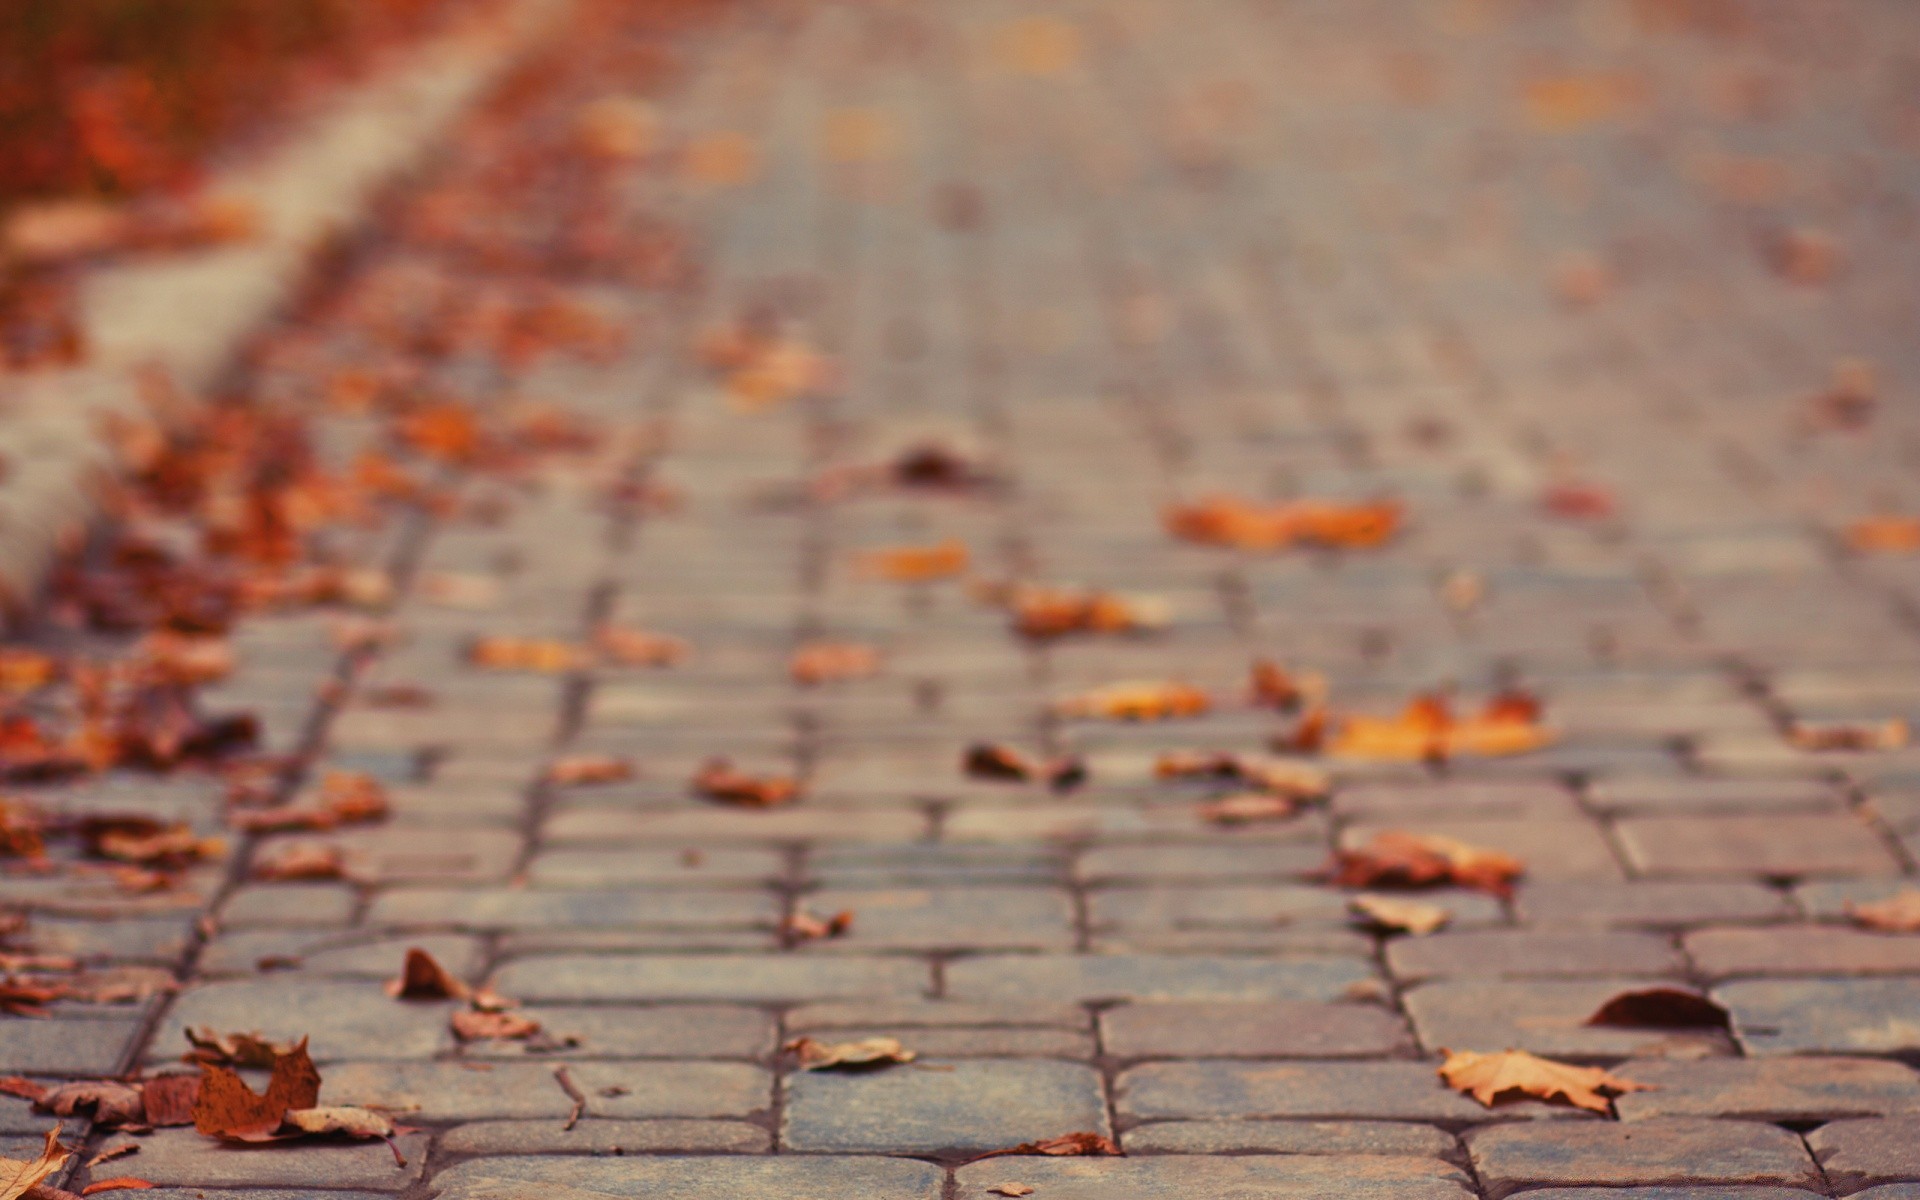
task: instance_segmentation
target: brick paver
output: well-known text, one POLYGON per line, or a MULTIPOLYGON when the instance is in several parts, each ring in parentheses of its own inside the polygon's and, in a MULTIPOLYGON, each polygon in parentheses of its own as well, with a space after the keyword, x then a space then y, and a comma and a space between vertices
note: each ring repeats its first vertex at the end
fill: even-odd
MULTIPOLYGON (((164 891, 130 892, 103 874, 22 865, 0 877, 0 900, 29 918, 13 949, 173 974, 181 988, 121 1003, 56 1002, 44 1021, 0 1016, 0 1072, 63 1080, 177 1061, 189 1026, 309 1039, 330 1102, 393 1109, 407 1166, 375 1142, 224 1148, 185 1128, 137 1136, 80 1125, 88 1150, 140 1146, 69 1181, 137 1174, 175 1194, 716 1199, 983 1197, 1020 1182, 1039 1200, 1340 1197, 1672 1200, 1914 1195, 1920 936, 1853 928, 1848 907, 1896 895, 1920 851, 1920 750, 1809 748, 1794 728, 1920 716, 1920 557, 1851 548, 1850 521, 1915 511, 1915 103, 1909 62, 1920 12, 1899 0, 1593 0, 1577 4, 1075 0, 918 5, 718 0, 673 7, 581 0, 531 70, 465 126, 237 376, 240 390, 305 412, 328 461, 343 466, 384 435, 333 376, 362 365, 492 413, 536 401, 599 426, 597 442, 513 478, 442 464, 447 500, 332 539, 333 554, 397 582, 382 640, 343 653, 337 612, 292 609, 242 621, 234 675, 201 691, 209 708, 257 711, 302 803, 330 770, 384 780, 392 816, 357 828, 235 837, 164 891), (1289 818, 1222 825, 1198 811, 1219 789, 1154 776, 1169 751, 1263 752, 1288 721, 1242 697, 1256 657, 1323 674, 1337 711, 1393 712, 1420 690, 1454 688, 1461 711, 1509 683, 1537 693, 1557 740, 1533 753, 1443 763, 1326 758, 1332 789, 1289 818), (1392 937, 1354 919, 1323 865, 1391 831, 1450 836, 1525 861, 1517 893, 1437 889, 1443 932, 1392 937), (1161 509, 1219 491, 1262 500, 1398 498, 1407 526, 1377 549, 1237 551, 1170 538, 1161 509), (1649 1085, 1603 1116, 1523 1099, 1487 1107, 1439 1082, 1440 1053, 1512 1047, 1603 1065, 1649 1085), (1030 641, 982 596, 1001 582, 1107 588, 1164 600, 1166 629, 1030 641), (395 1001, 381 989, 410 946, 524 1006, 546 1040, 460 1043, 447 1026, 457 1001, 395 1001), (676 666, 573 662, 552 674, 481 671, 466 661, 476 636, 587 640, 609 622, 685 639, 676 666), (760 313, 833 369, 759 407, 703 362, 702 341, 760 313), (499 353, 511 299, 543 288, 610 316, 618 349, 499 353), (1187 721, 1120 723, 1063 717, 1057 698, 1141 678, 1203 686, 1217 706, 1187 721), (1587 1018, 1614 993, 1658 984, 1706 989, 1732 1013, 1730 1030, 1597 1028, 1587 1018), (951 492, 857 482, 926 439, 979 462, 991 483, 951 492), (962 753, 981 741, 1086 762, 1072 790, 965 776, 962 753), (798 802, 762 810, 696 797, 687 783, 711 756, 803 785, 798 802), (892 1035, 921 1056, 891 1068, 806 1072, 780 1047, 892 1035), (953 540, 970 548, 967 580, 875 579, 862 553, 953 540), (615 99, 653 149, 593 166, 569 147, 589 106, 615 99), (788 671, 794 649, 822 639, 875 646, 874 676, 806 687, 788 671), (1847 359, 1872 363, 1879 401, 1858 431, 1812 400, 1847 359), (338 848, 345 878, 275 883, 254 869, 294 845, 338 848), (1079 1130, 1113 1136, 1125 1158, 972 1157, 1079 1130), (624 756, 632 779, 567 787, 548 768, 577 755, 624 756), (788 919, 845 911, 844 936, 803 939, 788 919), (1796 281, 1781 263, 1830 244, 1839 265, 1796 281)), ((114 774, 27 793, 57 816, 136 810, 221 832, 220 780, 114 774)), ((35 641, 123 655, 125 642, 46 621, 35 641)), ((2 1096, 15 1153, 53 1119, 2 1096)))

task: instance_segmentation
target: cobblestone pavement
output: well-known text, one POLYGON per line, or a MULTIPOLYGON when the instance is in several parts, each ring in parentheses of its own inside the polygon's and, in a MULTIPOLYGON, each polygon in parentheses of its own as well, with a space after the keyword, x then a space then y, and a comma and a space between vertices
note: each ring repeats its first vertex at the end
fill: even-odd
MULTIPOLYGON (((397 363, 483 407, 536 398, 617 430, 604 445, 511 482, 453 469, 454 506, 336 537, 336 551, 401 582, 389 641, 343 654, 334 612, 264 614, 237 627, 238 670, 202 698, 262 715, 272 748, 387 783, 392 819, 338 832, 242 836, 170 891, 128 895, 100 875, 16 870, 0 881, 35 951, 178 974, 181 989, 131 1004, 55 1002, 50 1020, 0 1019, 0 1068, 54 1081, 177 1061, 188 1025, 310 1039, 328 1102, 396 1109, 404 1167, 378 1142, 229 1147, 176 1127, 77 1177, 140 1176, 169 1196, 718 1197, 977 1197, 1016 1181, 1042 1200, 1202 1197, 1920 1198, 1920 1014, 1920 937, 1857 928, 1848 906, 1893 896, 1920 853, 1920 750, 1811 748, 1792 731, 1920 714, 1920 556, 1863 549, 1855 521, 1920 511, 1914 310, 1920 11, 1907 3, 1038 0, 893 5, 794 3, 705 8, 669 29, 588 22, 457 137, 246 376, 255 395, 308 405, 333 462, 380 434, 370 417, 308 400, 343 363, 397 363), (1559 740, 1533 753, 1433 765, 1332 760, 1333 794, 1290 819, 1221 827, 1152 766, 1168 750, 1258 750, 1285 719, 1238 700, 1256 656, 1323 673, 1339 708, 1386 714, 1423 689, 1456 685, 1463 707, 1514 681, 1537 692, 1559 740), (541 272, 620 317, 620 350, 511 360, 448 351, 409 322, 446 279, 474 227, 500 242, 485 270, 541 272), (1451 836, 1525 861, 1514 896, 1438 891, 1453 924, 1429 937, 1382 937, 1352 923, 1345 893, 1316 877, 1334 849, 1388 829, 1451 836), (864 551, 964 541, 974 578, 1090 585, 1165 597, 1173 622, 1161 633, 1029 641, 961 581, 873 578, 864 551), (1377 549, 1246 552, 1175 541, 1161 509, 1209 493, 1403 502, 1403 532, 1377 549), (1601 1065, 1642 1084, 1606 1116, 1530 1101, 1483 1106, 1436 1077, 1441 1051, 1511 1048, 1601 1065), (743 407, 696 353, 702 334, 762 311, 838 367, 838 380, 785 402, 743 407), (656 103, 658 144, 592 191, 555 169, 525 187, 518 155, 568 133, 613 77, 656 103), (475 670, 465 651, 482 634, 582 640, 611 621, 686 639, 692 657, 667 669, 475 670), (552 1040, 458 1042, 441 1003, 387 997, 407 946, 520 1002, 552 1040), (957 494, 805 486, 933 436, 978 458, 1000 483, 957 494), (1136 724, 1063 719, 1061 695, 1132 679, 1183 679, 1219 699, 1206 716, 1136 724), (1711 990, 1732 1029, 1626 1030, 1584 1023, 1607 997, 1654 980, 1711 990), (965 777, 960 758, 977 741, 1085 758, 1092 778, 1073 791, 965 777), (804 781, 798 802, 760 811, 690 796, 687 782, 712 755, 804 781), (865 1074, 798 1070, 782 1044, 897 1036, 920 1060, 865 1074), (811 688, 789 677, 793 649, 820 638, 878 646, 879 674, 811 688), (314 841, 347 851, 347 879, 269 883, 252 866, 314 841), (1078 1130, 1113 1136, 1125 1157, 973 1157, 1078 1130), (638 777, 598 787, 548 783, 557 756, 628 755, 638 777), (853 911, 844 936, 798 940, 787 917, 853 911)), ((111 776, 31 791, 53 813, 139 810, 220 832, 223 787, 204 775, 111 776)), ((9 1154, 52 1120, 3 1097, 9 1154)), ((95 1129, 83 1158, 130 1139, 95 1129)))

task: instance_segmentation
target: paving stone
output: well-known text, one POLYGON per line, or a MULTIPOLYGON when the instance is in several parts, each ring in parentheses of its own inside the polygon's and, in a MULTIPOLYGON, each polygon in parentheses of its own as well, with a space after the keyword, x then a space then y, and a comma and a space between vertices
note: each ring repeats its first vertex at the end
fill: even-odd
POLYGON ((1109 1132, 1100 1077, 1091 1068, 1063 1063, 995 1060, 923 1061, 865 1072, 800 1071, 787 1078, 781 1145, 803 1153, 838 1152, 927 1153, 943 1151, 984 1151, 1052 1135, 1035 1130, 1109 1132))
POLYGON ((786 874, 785 856, 772 850, 722 848, 649 849, 634 847, 603 849, 580 847, 547 850, 535 855, 527 869, 528 882, 537 887, 619 888, 633 885, 680 886, 748 885, 776 881, 786 874))
POLYGON ((803 1032, 822 1029, 844 1029, 875 1025, 903 1028, 952 1027, 1050 1027, 1091 1032, 1092 1022, 1087 1009, 1081 1005, 1032 998, 1008 1003, 970 1003, 947 1000, 890 999, 822 1002, 799 1005, 787 1012, 783 1024, 786 1030, 803 1032))
POLYGON ((0 1019, 0 1074, 112 1075, 141 1027, 136 1016, 123 1019, 48 1020, 0 1019))
POLYGON ((584 1119, 569 1131, 550 1119, 477 1121, 453 1127, 439 1137, 436 1148, 441 1154, 486 1156, 540 1154, 614 1155, 663 1152, 764 1153, 771 1149, 772 1134, 758 1126, 738 1121, 673 1119, 629 1120, 584 1119))
POLYGON ((1710 929, 1691 932, 1682 939, 1688 954, 1702 974, 1713 977, 1761 975, 1839 975, 1920 974, 1920 939, 1834 926, 1800 925, 1742 929, 1710 929))
POLYGON ((1793 895, 1808 918, 1819 921, 1849 922, 1849 907, 1891 899, 1913 883, 1906 879, 1875 878, 1813 881, 1798 885, 1793 890, 1793 895))
POLYGON ((1615 1072, 1659 1090, 1624 1094, 1614 1105, 1623 1122, 1667 1116, 1719 1116, 1768 1121, 1773 1123, 1827 1121, 1839 1118, 1920 1112, 1920 1075, 1905 1064, 1863 1058, 1708 1059, 1695 1062, 1629 1062, 1615 1072))
POLYGON ((846 936, 808 945, 807 951, 967 948, 1070 948, 1076 939, 1072 899, 1062 890, 1012 886, 984 887, 950 886, 854 890, 832 889, 808 895, 803 902, 810 912, 831 913, 850 909, 856 916, 851 930, 846 936))
POLYGON ((1515 819, 1438 817, 1402 827, 1369 820, 1347 827, 1340 836, 1343 846, 1361 847, 1378 834, 1400 828, 1409 833, 1445 835, 1476 846, 1516 856, 1527 866, 1527 878, 1540 881, 1585 880, 1619 880, 1625 874, 1597 823, 1581 816, 1558 819, 1519 818, 1515 819))
POLYGON ((515 830, 476 828, 411 828, 387 825, 370 828, 341 830, 322 837, 300 836, 267 838, 263 843, 269 853, 279 853, 281 847, 318 844, 336 846, 343 850, 357 880, 382 883, 411 882, 478 885, 504 883, 517 864, 521 853, 521 835, 515 830))
MULTIPOLYGON (((223 1190, 217 1193, 219 1200, 307 1200, 317 1194, 312 1188, 250 1188, 223 1190)), ((210 1193, 201 1188, 188 1186, 179 1188, 167 1187, 142 1189, 142 1200, 209 1200, 210 1193)), ((329 1191, 321 1193, 328 1200, 374 1200, 384 1193, 365 1191, 329 1191)))
MULTIPOLYGON (((1151 1063, 1122 1071, 1115 1084, 1116 1108, 1123 1117, 1138 1120, 1178 1118, 1295 1118, 1430 1121, 1489 1120, 1487 1108, 1443 1085, 1434 1063, 1405 1061, 1299 1062, 1237 1062, 1222 1060, 1151 1063)), ((1568 1115, 1570 1111, 1532 1102, 1501 1104, 1494 1119, 1568 1115)))
MULTIPOLYGON (((572 1102, 556 1082, 552 1063, 486 1061, 482 1062, 346 1062, 334 1064, 323 1073, 322 1103, 360 1105, 410 1113, 425 1121, 469 1121, 489 1118, 566 1119, 572 1102)), ((567 1063, 568 1072, 588 1098, 587 1113, 597 1117, 743 1117, 770 1107, 772 1079, 763 1068, 739 1063, 684 1061, 567 1063)))
POLYGON ((1584 882, 1576 883, 1523 882, 1515 902, 1521 923, 1534 927, 1675 928, 1708 923, 1755 922, 1784 919, 1792 914, 1785 893, 1758 883, 1694 881, 1637 880, 1621 883, 1584 882))
POLYGON ((1458 1169, 1432 1158, 1388 1156, 1249 1156, 1230 1157, 1090 1158, 999 1159, 967 1165, 956 1171, 956 1196, 966 1200, 998 1200, 991 1189, 1006 1181, 1022 1182, 1050 1200, 1184 1200, 1190 1197, 1233 1197, 1237 1200, 1293 1200, 1337 1196, 1347 1200, 1465 1200, 1473 1195, 1469 1181, 1458 1169))
POLYGON ((530 1002, 673 1000, 797 1001, 869 996, 915 997, 925 993, 931 982, 926 964, 906 959, 840 956, 761 956, 710 954, 659 954, 627 956, 560 955, 518 959, 498 971, 493 984, 503 993, 530 1002))
POLYGON ((378 982, 337 982, 293 976, 271 976, 253 980, 208 983, 182 991, 150 1046, 150 1052, 172 1059, 187 1046, 183 1031, 188 1025, 226 1031, 257 1031, 275 1040, 309 1037, 312 1057, 319 1063, 349 1058, 428 1058, 452 1046, 447 1024, 452 1003, 399 1001, 387 996, 378 982))
POLYGON ((476 1159, 450 1167, 436 1175, 437 1200, 529 1200, 535 1196, 556 1200, 593 1200, 604 1197, 662 1200, 812 1200, 829 1195, 863 1195, 898 1200, 941 1200, 946 1173, 931 1164, 901 1159, 826 1156, 686 1156, 584 1160, 558 1157, 505 1157, 476 1159))
POLYGON ((1844 794, 1832 783, 1810 778, 1724 777, 1608 779, 1597 780, 1588 790, 1588 805, 1603 811, 1622 813, 1679 814, 1782 812, 1841 809, 1845 804, 1844 794))
POLYGON ((1860 1192, 1851 1193, 1851 1200, 1920 1200, 1920 1183, 1915 1184, 1889 1184, 1871 1188, 1860 1192))
POLYGON ((1386 943, 1385 960, 1390 974, 1402 981, 1459 976, 1480 980, 1505 977, 1604 976, 1658 975, 1679 973, 1684 963, 1668 939, 1648 933, 1583 931, 1480 930, 1438 933, 1430 936, 1393 938, 1386 943))
POLYGON ((1831 875, 1892 875, 1900 866, 1873 830, 1851 813, 1813 815, 1775 814, 1760 816, 1650 817, 1622 819, 1615 829, 1636 870, 1647 875, 1686 876, 1734 876, 1759 879, 1831 875))
POLYGON ((492 891, 402 888, 383 891, 368 910, 367 923, 376 926, 443 926, 471 929, 523 930, 555 927, 736 926, 771 925, 778 917, 773 895, 762 891, 698 891, 692 890, 492 891))
POLYGON ((1172 844, 1095 846, 1079 857, 1075 874, 1084 881, 1099 882, 1122 880, 1160 880, 1227 881, 1231 880, 1303 878, 1324 867, 1327 856, 1323 845, 1292 845, 1211 843, 1186 845, 1172 844))
POLYGON ((1574 793, 1556 783, 1513 780, 1480 779, 1424 782, 1358 784, 1338 788, 1332 801, 1336 812, 1355 819, 1403 821, 1460 818, 1570 818, 1579 815, 1574 793))
POLYGON ((1548 1056, 1602 1057, 1667 1053, 1687 1056, 1699 1053, 1730 1053, 1733 1045, 1722 1031, 1641 1030, 1591 1026, 1586 1023, 1604 1002, 1623 991, 1644 988, 1655 982, 1643 977, 1605 980, 1449 981, 1417 985, 1404 993, 1403 1002, 1421 1046, 1430 1051, 1521 1049, 1548 1056))
POLYGON ((1732 1014, 1736 1038, 1748 1055, 1841 1053, 1846 1054, 1902 1054, 1920 1048, 1920 978, 1840 979, 1741 980, 1716 987, 1712 993, 1732 1014))
POLYGON ((1300 922, 1345 926, 1348 920, 1346 896, 1323 888, 1276 886, 1199 886, 1162 884, 1149 888, 1101 888, 1088 895, 1088 920, 1095 928, 1150 929, 1186 929, 1251 927, 1263 929, 1300 922))
MULTIPOLYGON (((532 1006, 515 1010, 539 1022, 552 1039, 570 1039, 578 1043, 570 1047, 542 1049, 537 1058, 762 1058, 775 1050, 775 1025, 770 1015, 760 1009, 728 1005, 584 1006, 532 1006)), ((525 1042, 491 1041, 468 1044, 463 1051, 468 1058, 531 1058, 525 1042)))
POLYGON ((1773 1185, 1818 1190, 1819 1172, 1799 1138, 1786 1130, 1761 1123, 1674 1117, 1621 1124, 1606 1121, 1496 1125, 1470 1131, 1465 1135, 1472 1162, 1490 1196, 1498 1198, 1530 1186, 1588 1184, 1617 1187, 1658 1184, 1724 1184, 1773 1185))
POLYGON ((218 912, 223 928, 234 930, 267 926, 339 926, 351 920, 358 904, 354 890, 344 885, 277 883, 242 886, 233 892, 218 912))
POLYGON ((192 918, 184 915, 145 920, 125 920, 106 922, 68 919, 44 915, 34 917, 27 938, 36 953, 73 956, 91 962, 104 960, 174 964, 184 953, 194 934, 192 918))
POLYGON ((1250 1153, 1328 1155, 1369 1154, 1437 1158, 1454 1153, 1455 1137, 1432 1126, 1401 1122, 1371 1121, 1302 1121, 1202 1120, 1153 1122, 1128 1130, 1121 1141, 1129 1154, 1205 1154, 1250 1153))
POLYGON ((1808 1143, 1831 1182, 1844 1193, 1887 1182, 1920 1180, 1920 1118, 1909 1116, 1886 1119, 1837 1120, 1807 1134, 1808 1143))
POLYGON ((648 812, 604 809, 581 809, 556 813, 547 823, 543 833, 548 844, 635 842, 650 845, 785 843, 808 841, 845 842, 907 842, 925 836, 928 819, 919 812, 833 809, 805 806, 785 809, 751 811, 712 809, 648 812))
POLYGON ((1263 1057, 1296 1058, 1390 1055, 1410 1047, 1412 1041, 1401 1018, 1387 1009, 1358 1004, 1181 1002, 1175 1003, 1126 1004, 1103 1011, 1099 1017, 1101 1041, 1107 1054, 1121 1058, 1168 1057, 1263 1057))
POLYGON ((910 843, 886 846, 852 845, 825 847, 808 857, 807 874, 830 889, 860 889, 902 885, 939 885, 992 884, 1003 887, 1015 884, 1047 885, 1060 882, 1064 874, 1065 858, 1051 847, 1022 848, 934 843, 910 843))
POLYGON ((946 968, 947 995, 966 1001, 1007 1001, 1038 994, 1057 1000, 1156 999, 1283 1000, 1331 1001, 1344 998, 1352 988, 1373 982, 1375 977, 1363 959, 1304 957, 1282 960, 1191 955, 987 955, 953 961, 946 968))
POLYGON ((203 976, 252 975, 267 970, 299 970, 306 974, 386 980, 399 976, 408 949, 423 949, 459 979, 472 981, 487 958, 478 938, 430 933, 395 938, 328 930, 257 929, 219 935, 204 946, 199 964, 203 976))
MULTIPOLYGON (((158 1185, 191 1188, 287 1188, 309 1196, 315 1180, 324 1180, 328 1187, 385 1193, 402 1192, 419 1179, 427 1156, 427 1134, 403 1134, 394 1139, 407 1165, 397 1166, 393 1152, 383 1142, 325 1142, 242 1145, 220 1142, 186 1129, 161 1129, 137 1139, 139 1150, 136 1159, 116 1161, 96 1170, 95 1177, 134 1175, 158 1185)), ((108 1145, 128 1139, 116 1135, 108 1145)))

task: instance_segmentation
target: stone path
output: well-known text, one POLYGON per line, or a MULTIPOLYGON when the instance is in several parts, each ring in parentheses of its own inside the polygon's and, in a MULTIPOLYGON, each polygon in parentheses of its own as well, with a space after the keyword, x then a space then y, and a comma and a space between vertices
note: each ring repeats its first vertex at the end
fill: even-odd
MULTIPOLYGON (((274 749, 308 755, 303 797, 328 770, 368 771, 389 785, 392 820, 336 833, 242 837, 172 891, 129 897, 94 876, 11 872, 0 883, 40 950, 180 973, 181 991, 133 1005, 56 1003, 52 1020, 0 1019, 0 1069, 55 1080, 177 1060, 188 1025, 309 1038, 330 1102, 397 1109, 405 1168, 379 1143, 228 1148, 176 1127, 90 1174, 144 1177, 164 1196, 977 1197, 1016 1181, 1042 1200, 1298 1197, 1920 1198, 1920 1002, 1920 937, 1856 929, 1847 905, 1893 896, 1920 853, 1920 750, 1807 750, 1792 728, 1920 715, 1920 557, 1852 547, 1854 521, 1920 507, 1914 315, 1918 10, 1900 0, 1855 3, 972 0, 964 4, 701 4, 609 25, 589 0, 556 52, 464 130, 246 375, 254 395, 311 408, 325 454, 343 464, 382 427, 322 393, 364 363, 493 406, 536 398, 618 430, 604 445, 513 482, 452 470, 453 510, 338 534, 338 553, 411 584, 377 653, 341 653, 332 612, 259 616, 235 633, 240 669, 202 698, 262 714, 274 749), (1152 767, 1167 750, 1258 750, 1282 719, 1236 700, 1256 656, 1324 673, 1341 708, 1386 714, 1423 689, 1457 685, 1464 706, 1513 681, 1539 693, 1560 740, 1536 753, 1445 766, 1335 761, 1332 797, 1290 820, 1220 828, 1152 767), (1437 892, 1454 923, 1426 938, 1374 936, 1317 875, 1332 850, 1388 828, 1452 836, 1526 861, 1516 896, 1437 892), (1025 641, 961 582, 872 579, 863 551, 961 540, 975 575, 1161 595, 1174 619, 1160 635, 1025 641), (1162 507, 1209 493, 1404 502, 1405 532, 1378 550, 1244 553, 1169 538, 1162 507), (1438 1081, 1440 1051, 1513 1048, 1598 1064, 1647 1085, 1606 1117, 1528 1101, 1485 1107, 1438 1081), (700 336, 761 310, 839 368, 832 387, 746 412, 700 361, 700 336), (516 356, 474 350, 505 319, 474 303, 450 336, 431 317, 506 281, 591 299, 626 335, 618 351, 516 356), (466 663, 475 636, 583 639, 609 621, 686 638, 693 657, 671 669, 493 673, 466 663), (454 1040, 445 1003, 392 1001, 381 989, 410 945, 512 998, 568 1047, 454 1040), (882 461, 930 435, 979 457, 1003 485, 958 496, 888 490, 808 499, 822 471, 882 461), (662 151, 594 177, 534 156, 610 91, 652 96, 662 151), (1058 696, 1127 679, 1184 679, 1223 701, 1205 717, 1133 725, 1060 719, 1058 696), (1705 988, 1733 1014, 1731 1031, 1622 1031, 1582 1023, 1605 998, 1653 980, 1705 988), (1068 793, 964 777, 961 752, 979 741, 1086 758, 1092 780, 1068 793), (711 755, 805 781, 800 802, 762 812, 693 798, 686 783, 711 755), (870 1073, 797 1072, 784 1042, 898 1036, 920 1060, 870 1073), (794 647, 821 638, 877 645, 875 677, 807 688, 788 676, 794 647), (249 866, 315 840, 347 850, 350 880, 266 883, 249 866), (971 1157, 1078 1130, 1115 1137, 1124 1158, 971 1157), (598 788, 545 783, 556 756, 629 755, 639 778, 598 788), (785 918, 852 910, 845 936, 796 943, 785 918), (480 575, 499 590, 472 598, 447 582, 480 575)), ((218 781, 114 775, 31 793, 60 814, 135 808, 221 830, 218 781)), ((7 1153, 23 1151, 50 1119, 3 1097, 7 1153)))

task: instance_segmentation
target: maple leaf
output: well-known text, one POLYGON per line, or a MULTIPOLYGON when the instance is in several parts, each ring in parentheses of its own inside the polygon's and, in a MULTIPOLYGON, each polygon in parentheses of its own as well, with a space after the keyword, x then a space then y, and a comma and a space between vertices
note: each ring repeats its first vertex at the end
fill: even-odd
POLYGON ((1649 1086, 1615 1077, 1602 1068, 1580 1067, 1545 1059, 1523 1051, 1507 1051, 1499 1053, 1441 1051, 1447 1057, 1438 1072, 1447 1084, 1491 1108, 1501 1100, 1524 1096, 1545 1100, 1562 1100, 1577 1107, 1605 1114, 1611 1110, 1611 1095, 1654 1089, 1649 1086))
POLYGON ((546 772, 548 782, 561 786, 577 786, 615 783, 633 778, 635 774, 633 763, 627 758, 609 755, 574 755, 559 758, 550 763, 546 772))
POLYGON ((1329 879, 1341 887, 1426 887, 1449 883, 1505 897, 1511 894, 1513 885, 1525 872, 1524 864, 1511 856, 1438 835, 1417 835, 1396 831, 1382 831, 1360 850, 1337 850, 1329 879))
POLYGON ((814 641, 803 644, 794 654, 790 662, 790 673, 794 681, 804 686, 816 686, 824 683, 868 677, 880 670, 880 656, 876 649, 868 645, 846 642, 814 641))
POLYGON ((1389 933, 1405 933, 1422 936, 1435 932, 1449 923, 1453 915, 1444 907, 1382 896, 1362 894, 1349 900, 1349 910, 1374 930, 1389 933))
POLYGON ((145 1124, 158 1128, 193 1124, 193 1108, 197 1100, 201 1080, 197 1074, 174 1073, 158 1075, 143 1081, 140 1087, 145 1124))
POLYGON ((798 784, 792 778, 755 776, 736 770, 724 757, 707 760, 692 780, 694 792, 708 799, 753 808, 770 808, 790 803, 799 796, 798 784))
POLYGON ((824 1043, 810 1037, 794 1038, 783 1045, 783 1050, 794 1055, 802 1069, 817 1070, 856 1068, 872 1068, 913 1062, 918 1055, 906 1048, 896 1038, 880 1036, 841 1043, 824 1043))
POLYGON ((1201 690, 1180 682, 1126 682, 1106 686, 1061 699, 1055 703, 1054 710, 1059 716, 1139 721, 1191 717, 1205 713, 1211 706, 1210 697, 1201 690))
POLYGON ((930 545, 893 547, 863 552, 855 558, 855 569, 864 576, 899 582, 927 582, 959 576, 967 569, 970 557, 967 545, 952 539, 930 545))
POLYGON ((1849 902, 1846 907, 1847 914, 1858 926, 1879 932, 1908 933, 1920 932, 1920 889, 1906 887, 1887 899, 1864 903, 1849 902))
POLYGON ((450 973, 427 952, 416 947, 406 951, 401 975, 384 984, 387 995, 404 1000, 435 1000, 462 999, 469 995, 470 989, 450 973))
POLYGON ((1586 1024, 1593 1026, 1665 1029, 1709 1028, 1730 1028, 1730 1015, 1724 1007, 1697 992, 1674 987, 1652 987, 1621 992, 1608 999, 1588 1019, 1586 1024))
POLYGON ((320 1077, 306 1050, 304 1037, 289 1054, 276 1058, 265 1094, 254 1093, 240 1077, 226 1067, 203 1063, 200 1091, 193 1108, 194 1125, 201 1134, 226 1139, 248 1141, 271 1140, 289 1110, 313 1108, 317 1104, 320 1077))
POLYGON ((57 1141, 62 1126, 56 1125, 45 1134, 44 1145, 39 1155, 31 1160, 0 1159, 0 1200, 17 1200, 35 1190, 45 1179, 63 1169, 71 1154, 57 1141))
POLYGON ((142 1124, 146 1116, 140 1088, 123 1082, 108 1080, 84 1080, 49 1088, 33 1102, 36 1108, 58 1116, 91 1118, 98 1124, 112 1126, 142 1124))

